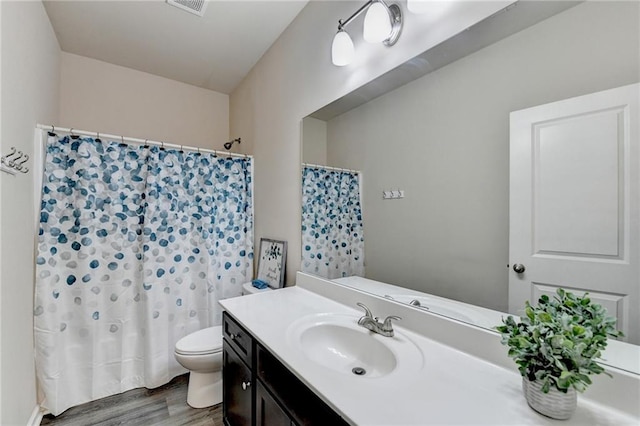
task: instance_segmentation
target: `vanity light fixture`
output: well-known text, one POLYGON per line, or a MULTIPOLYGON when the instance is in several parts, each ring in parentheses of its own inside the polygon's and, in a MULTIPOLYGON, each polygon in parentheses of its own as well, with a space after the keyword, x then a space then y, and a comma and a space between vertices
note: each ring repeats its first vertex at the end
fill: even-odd
POLYGON ((367 12, 364 19, 363 38, 368 42, 374 43, 381 42, 386 46, 391 46, 396 43, 400 35, 402 27, 402 14, 400 8, 397 4, 392 4, 388 6, 383 0, 369 0, 347 19, 338 21, 338 31, 333 40, 332 47, 332 61, 334 65, 339 66, 349 65, 355 55, 355 49, 351 38, 344 28, 363 12, 367 12))

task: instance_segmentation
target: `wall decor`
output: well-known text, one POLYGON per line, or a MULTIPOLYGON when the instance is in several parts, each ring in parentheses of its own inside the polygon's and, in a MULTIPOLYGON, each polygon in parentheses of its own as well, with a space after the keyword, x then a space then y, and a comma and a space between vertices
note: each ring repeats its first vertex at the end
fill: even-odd
POLYGON ((284 284, 287 246, 287 242, 263 238, 261 238, 259 251, 257 279, 267 282, 271 288, 281 288, 284 284))

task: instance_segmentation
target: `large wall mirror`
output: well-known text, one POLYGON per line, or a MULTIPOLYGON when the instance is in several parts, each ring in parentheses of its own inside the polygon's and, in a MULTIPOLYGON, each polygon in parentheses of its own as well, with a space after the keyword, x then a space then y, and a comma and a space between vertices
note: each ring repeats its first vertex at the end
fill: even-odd
MULTIPOLYGON (((367 85, 306 117, 302 122, 303 172, 316 169, 315 179, 330 179, 319 172, 328 169, 352 176, 335 182, 342 189, 358 184, 361 206, 345 200, 350 214, 361 215, 363 229, 354 246, 357 259, 353 275, 499 312, 509 311, 509 278, 514 272, 509 258, 510 112, 640 82, 640 5, 636 2, 527 2, 517 3, 434 48, 367 85)), ((308 239, 303 218, 303 251, 302 270, 332 279, 338 277, 318 266, 317 250, 308 239)), ((627 319, 627 348, 640 344, 640 324, 627 319)), ((637 318, 639 282, 631 282, 631 304, 625 308, 637 318)), ((638 359, 623 368, 640 373, 638 359)), ((389 297, 388 291, 371 285, 368 290, 389 297)), ((311 195, 304 193, 303 182, 303 216, 311 195)), ((325 231, 318 227, 312 230, 319 235, 325 231)), ((354 262, 353 258, 339 261, 354 262)))

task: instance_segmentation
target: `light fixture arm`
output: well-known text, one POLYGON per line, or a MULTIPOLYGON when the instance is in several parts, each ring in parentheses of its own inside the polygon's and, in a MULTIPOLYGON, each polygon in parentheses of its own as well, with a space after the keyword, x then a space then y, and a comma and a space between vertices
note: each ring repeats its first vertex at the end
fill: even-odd
POLYGON ((350 23, 368 8, 374 1, 375 0, 369 0, 348 18, 345 20, 339 20, 338 23, 338 29, 339 31, 343 29, 343 27, 344 27, 350 23))

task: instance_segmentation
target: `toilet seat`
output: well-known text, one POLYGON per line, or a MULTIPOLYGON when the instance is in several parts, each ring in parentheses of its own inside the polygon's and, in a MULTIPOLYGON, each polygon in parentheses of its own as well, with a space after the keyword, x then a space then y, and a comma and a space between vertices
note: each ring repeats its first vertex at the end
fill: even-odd
POLYGON ((197 331, 182 338, 176 343, 175 350, 176 353, 184 355, 197 355, 210 354, 222 351, 222 326, 214 326, 197 331))

